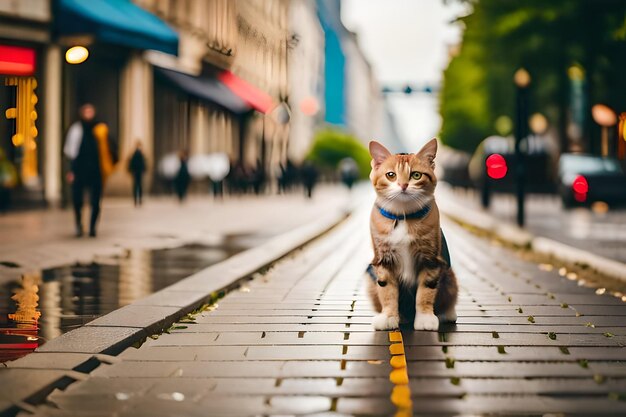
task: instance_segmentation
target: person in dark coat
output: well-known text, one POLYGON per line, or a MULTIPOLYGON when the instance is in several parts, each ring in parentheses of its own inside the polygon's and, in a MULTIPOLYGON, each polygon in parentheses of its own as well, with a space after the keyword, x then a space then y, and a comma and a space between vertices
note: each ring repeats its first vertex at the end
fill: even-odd
POLYGON ((134 205, 139 207, 142 203, 142 177, 146 169, 146 161, 142 149, 142 145, 140 141, 137 141, 135 150, 129 160, 128 169, 133 178, 133 191, 134 205))
POLYGON ((318 172, 315 166, 309 161, 305 161, 301 169, 301 176, 302 182, 305 188, 305 192, 308 198, 312 198, 312 192, 317 182, 318 172))
POLYGON ((186 197, 187 192, 191 179, 191 177, 188 168, 188 159, 186 151, 183 150, 179 152, 180 163, 180 167, 178 172, 174 180, 174 184, 175 190, 180 202, 183 202, 186 197))
POLYGON ((349 157, 341 160, 339 164, 339 171, 342 182, 351 190, 355 181, 358 179, 359 172, 358 167, 355 160, 349 157))
POLYGON ((85 190, 89 191, 90 201, 92 209, 91 214, 89 236, 96 237, 96 226, 100 211, 100 203, 105 177, 113 171, 113 158, 109 144, 108 129, 106 124, 95 121, 96 110, 92 104, 83 104, 79 110, 80 120, 71 125, 68 131, 64 148, 64 152, 71 164, 71 169, 67 177, 72 186, 72 196, 74 207, 76 227, 76 237, 83 236, 82 218, 81 220, 84 194, 85 190))
POLYGON ((250 183, 251 183, 255 194, 260 195, 263 190, 266 178, 265 169, 261 161, 262 160, 257 160, 257 165, 255 169, 251 173, 250 183))

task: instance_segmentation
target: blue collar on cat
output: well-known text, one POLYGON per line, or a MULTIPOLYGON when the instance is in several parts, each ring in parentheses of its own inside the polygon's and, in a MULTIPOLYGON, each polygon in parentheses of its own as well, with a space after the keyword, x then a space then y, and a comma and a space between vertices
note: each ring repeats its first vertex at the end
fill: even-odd
POLYGON ((380 214, 385 217, 389 219, 397 221, 398 220, 417 219, 421 219, 427 216, 432 208, 430 203, 419 210, 415 212, 402 215, 397 215, 390 212, 386 210, 379 206, 377 206, 380 214))

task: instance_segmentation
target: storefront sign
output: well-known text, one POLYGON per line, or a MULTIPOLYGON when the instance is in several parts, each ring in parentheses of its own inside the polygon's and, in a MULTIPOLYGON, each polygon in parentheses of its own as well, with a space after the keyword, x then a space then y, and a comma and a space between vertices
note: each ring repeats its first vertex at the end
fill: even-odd
POLYGON ((25 76, 30 76, 34 74, 35 70, 35 50, 31 48, 12 46, 0 45, 0 74, 4 75, 25 76))

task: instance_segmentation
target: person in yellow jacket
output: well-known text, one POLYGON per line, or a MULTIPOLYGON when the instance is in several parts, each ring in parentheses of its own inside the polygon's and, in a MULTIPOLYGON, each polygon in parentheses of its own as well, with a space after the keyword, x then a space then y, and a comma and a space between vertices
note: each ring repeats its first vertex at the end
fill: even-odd
POLYGON ((80 120, 72 124, 67 133, 64 149, 64 153, 71 163, 71 170, 68 174, 68 179, 72 185, 72 196, 74 208, 76 225, 76 237, 83 236, 82 215, 82 209, 85 190, 89 190, 91 209, 89 236, 95 237, 97 223, 100 211, 100 204, 104 182, 113 169, 114 165, 111 150, 109 146, 108 129, 107 124, 95 120, 96 110, 92 104, 87 103, 80 107, 79 112, 80 120))

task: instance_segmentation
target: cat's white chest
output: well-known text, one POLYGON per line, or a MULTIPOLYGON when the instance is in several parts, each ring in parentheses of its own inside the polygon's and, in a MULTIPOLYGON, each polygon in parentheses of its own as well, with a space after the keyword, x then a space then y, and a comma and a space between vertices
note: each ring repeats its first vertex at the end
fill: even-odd
POLYGON ((399 263, 400 279, 406 283, 412 285, 416 282, 415 269, 415 261, 412 256, 410 248, 411 240, 408 231, 407 223, 404 221, 399 221, 398 223, 391 233, 388 238, 388 242, 391 248, 397 255, 397 260, 399 263))

